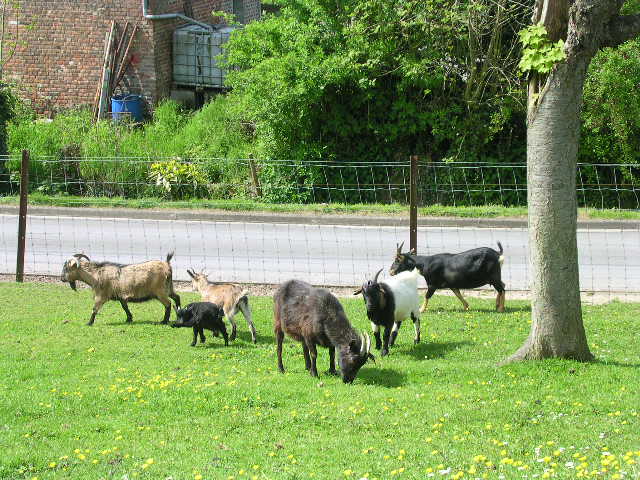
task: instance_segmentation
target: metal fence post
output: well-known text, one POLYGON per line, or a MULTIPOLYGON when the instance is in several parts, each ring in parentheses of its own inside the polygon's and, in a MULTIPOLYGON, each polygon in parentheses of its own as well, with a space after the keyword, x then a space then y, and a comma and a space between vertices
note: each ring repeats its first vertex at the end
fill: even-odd
POLYGON ((413 154, 410 158, 410 212, 409 210, 410 218, 410 250, 417 252, 417 188, 418 166, 418 161, 419 157, 413 154))
POLYGON ((16 282, 23 282, 24 278, 25 245, 26 241, 26 226, 27 216, 28 194, 29 168, 29 150, 23 150, 22 154, 21 171, 20 194, 19 219, 18 224, 18 240, 17 253, 16 276, 16 282))

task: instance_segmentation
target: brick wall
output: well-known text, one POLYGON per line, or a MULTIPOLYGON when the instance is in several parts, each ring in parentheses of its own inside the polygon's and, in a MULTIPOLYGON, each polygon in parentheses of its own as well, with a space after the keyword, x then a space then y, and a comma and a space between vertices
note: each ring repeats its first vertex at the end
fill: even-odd
MULTIPOLYGON (((93 103, 102 72, 105 35, 109 29, 111 20, 115 20, 122 29, 126 21, 139 23, 138 33, 132 49, 133 60, 122 85, 126 91, 143 94, 151 105, 169 94, 171 87, 171 51, 173 30, 183 22, 172 20, 149 21, 142 18, 142 0, 30 0, 21 2, 20 11, 10 11, 5 18, 6 38, 18 37, 22 43, 4 69, 5 78, 17 81, 23 98, 31 102, 38 112, 51 115, 61 110, 93 103)), ((197 20, 209 23, 213 21, 211 10, 230 10, 231 0, 150 0, 149 5, 151 14, 191 12, 197 20)), ((247 2, 259 4, 259 0, 243 0, 247 2)))

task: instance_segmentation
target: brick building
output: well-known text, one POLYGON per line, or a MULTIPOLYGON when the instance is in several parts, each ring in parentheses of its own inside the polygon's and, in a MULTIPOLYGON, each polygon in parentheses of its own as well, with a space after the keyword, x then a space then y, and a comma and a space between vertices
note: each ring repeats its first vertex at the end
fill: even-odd
MULTIPOLYGON (((179 19, 151 20, 143 18, 143 0, 28 0, 20 2, 19 9, 7 12, 5 16, 5 50, 9 39, 19 38, 17 50, 4 67, 4 78, 16 80, 24 98, 28 99, 39 113, 53 115, 56 111, 93 103, 102 72, 105 36, 113 19, 122 30, 126 21, 132 25, 138 21, 138 32, 132 48, 132 61, 122 85, 127 92, 142 94, 151 106, 169 95, 172 87, 172 38, 174 30, 186 22, 179 19)), ((154 15, 179 13, 205 23, 216 23, 211 11, 223 11, 234 14, 242 24, 260 18, 261 0, 147 0, 147 13, 154 15)))

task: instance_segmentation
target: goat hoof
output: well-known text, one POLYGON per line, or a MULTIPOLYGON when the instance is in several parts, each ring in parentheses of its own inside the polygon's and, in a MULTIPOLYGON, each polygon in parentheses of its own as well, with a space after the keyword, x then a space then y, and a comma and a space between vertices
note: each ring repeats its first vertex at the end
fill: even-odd
POLYGON ((196 345, 197 344, 194 343, 190 344, 191 347, 195 347, 196 345))
POLYGON ((420 343, 420 339, 414 339, 414 344, 418 344, 420 343))
POLYGON ((93 322, 89 322, 85 325, 89 326, 93 326, 93 322))
POLYGON ((337 371, 335 370, 328 370, 327 373, 328 375, 337 376, 339 375, 337 371))
POLYGON ((385 356, 389 354, 387 353, 389 353, 387 349, 383 349, 381 352, 381 356, 385 356))
POLYGON ((421 312, 419 313, 424 313, 426 311, 426 307, 421 307, 419 311, 421 312))
POLYGON ((230 341, 234 341, 236 338, 236 332, 233 332, 229 338, 230 341))
POLYGON ((257 344, 257 340, 258 339, 254 338, 252 339, 252 343, 257 344))
POLYGON ((283 368, 279 368, 280 373, 283 374, 285 373, 285 369, 283 368))

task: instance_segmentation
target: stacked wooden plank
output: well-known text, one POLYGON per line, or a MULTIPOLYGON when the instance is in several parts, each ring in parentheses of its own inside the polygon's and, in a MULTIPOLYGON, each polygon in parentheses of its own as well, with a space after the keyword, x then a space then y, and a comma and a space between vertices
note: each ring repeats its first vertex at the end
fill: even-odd
POLYGON ((126 22, 120 34, 118 31, 118 27, 115 21, 111 21, 110 31, 106 33, 102 71, 100 81, 98 86, 94 103, 94 119, 101 119, 106 118, 110 109, 110 100, 114 92, 119 86, 132 59, 131 49, 138 29, 137 22, 130 30, 130 23, 126 22))

